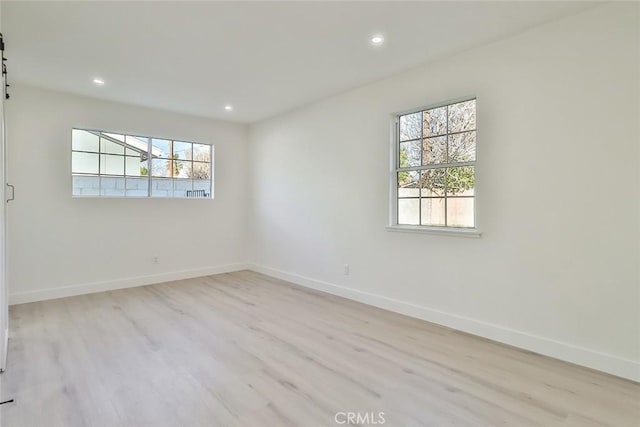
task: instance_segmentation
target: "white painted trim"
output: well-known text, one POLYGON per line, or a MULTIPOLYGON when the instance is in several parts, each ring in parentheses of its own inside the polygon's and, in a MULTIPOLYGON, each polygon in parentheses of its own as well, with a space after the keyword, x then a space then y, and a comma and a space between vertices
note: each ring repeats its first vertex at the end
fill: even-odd
POLYGON ((325 292, 409 316, 445 326, 516 347, 628 379, 640 382, 640 362, 601 352, 516 330, 495 324, 391 298, 337 285, 288 272, 250 263, 248 269, 306 287, 325 292))
POLYGON ((439 235, 445 235, 461 237, 467 237, 478 238, 482 236, 482 232, 475 228, 468 228, 440 227, 419 226, 399 225, 391 225, 386 227, 387 231, 395 232, 416 233, 439 235))
POLYGON ((165 282, 225 273, 247 269, 247 265, 243 263, 234 263, 225 265, 170 272, 151 275, 97 282, 31 291, 14 293, 9 295, 9 304, 12 305, 66 297, 113 290, 147 285, 165 282))

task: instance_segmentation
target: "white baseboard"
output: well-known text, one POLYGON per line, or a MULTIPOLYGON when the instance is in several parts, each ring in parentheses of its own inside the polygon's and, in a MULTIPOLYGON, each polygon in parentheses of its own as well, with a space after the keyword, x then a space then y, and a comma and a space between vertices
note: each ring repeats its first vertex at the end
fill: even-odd
POLYGON ((236 263, 232 264, 121 279, 9 294, 9 304, 12 305, 140 286, 249 269, 261 273, 294 283, 298 285, 318 290, 402 314, 438 324, 503 343, 635 381, 640 383, 640 362, 627 359, 520 331, 494 324, 379 295, 366 292, 255 264, 236 263))
POLYGON ((83 284, 52 288, 32 291, 12 293, 9 296, 9 305, 19 304, 66 297, 106 291, 147 285, 165 282, 218 274, 242 270, 247 269, 247 265, 242 263, 236 263, 219 266, 208 267, 157 274, 83 284))
POLYGON ((626 359, 593 350, 520 331, 494 324, 450 313, 387 297, 337 285, 303 276, 259 265, 249 264, 248 269, 300 285, 374 306, 441 325, 547 356, 590 368, 635 381, 640 383, 640 362, 626 359))

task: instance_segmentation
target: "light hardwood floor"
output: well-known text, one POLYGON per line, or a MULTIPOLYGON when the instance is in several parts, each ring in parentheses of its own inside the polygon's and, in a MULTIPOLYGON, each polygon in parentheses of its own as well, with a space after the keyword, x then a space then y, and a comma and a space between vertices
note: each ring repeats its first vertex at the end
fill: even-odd
POLYGON ((0 406, 1 427, 110 426, 336 426, 335 412, 383 413, 387 426, 638 426, 640 422, 640 385, 614 377, 461 333, 450 329, 300 287, 256 273, 246 271, 22 305, 11 306, 11 336, 8 369, 1 377, 1 400, 15 398, 15 403, 0 406))

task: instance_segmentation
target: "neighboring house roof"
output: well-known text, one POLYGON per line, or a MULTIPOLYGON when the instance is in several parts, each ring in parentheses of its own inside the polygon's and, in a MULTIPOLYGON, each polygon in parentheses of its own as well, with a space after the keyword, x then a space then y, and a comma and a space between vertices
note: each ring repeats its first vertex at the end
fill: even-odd
MULTIPOLYGON (((90 130, 85 130, 88 132, 139 153, 142 155, 148 155, 148 141, 146 141, 137 137, 121 135, 121 134, 108 133, 90 130)), ((156 147, 152 147, 151 157, 159 157, 164 154, 162 150, 156 147)))

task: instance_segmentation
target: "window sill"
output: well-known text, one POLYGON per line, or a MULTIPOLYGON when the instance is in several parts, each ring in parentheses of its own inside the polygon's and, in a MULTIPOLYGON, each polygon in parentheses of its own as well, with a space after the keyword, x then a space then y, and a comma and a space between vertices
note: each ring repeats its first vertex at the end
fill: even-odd
POLYGON ((474 228, 453 228, 421 226, 401 225, 391 225, 386 227, 387 231, 394 232, 400 232, 424 234, 443 235, 473 238, 481 238, 482 232, 474 228))
POLYGON ((143 199, 164 200, 214 200, 214 197, 164 197, 142 196, 131 196, 109 195, 101 195, 103 196, 95 195, 71 195, 71 199, 135 199, 139 200, 143 199))

